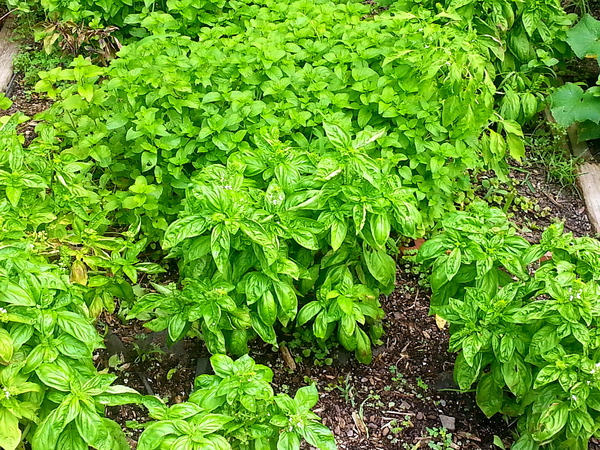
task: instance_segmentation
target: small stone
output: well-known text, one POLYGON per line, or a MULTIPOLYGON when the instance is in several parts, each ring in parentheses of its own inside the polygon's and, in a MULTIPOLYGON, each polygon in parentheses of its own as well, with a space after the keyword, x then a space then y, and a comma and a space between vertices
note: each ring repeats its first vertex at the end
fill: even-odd
POLYGON ((443 415, 439 415, 439 418, 443 427, 450 431, 455 430, 455 418, 450 416, 443 415))
POLYGON ((438 391, 442 390, 453 389, 457 389, 458 387, 454 381, 453 374, 450 370, 439 374, 433 384, 433 389, 438 391))
POLYGON ((400 408, 403 409, 407 410, 410 409, 411 405, 409 404, 405 401, 404 401, 400 404, 400 408))
POLYGON ((419 420, 423 420, 424 418, 424 416, 422 412, 418 412, 416 417, 418 421, 419 420))
POLYGON ((200 357, 197 362, 197 364, 195 374, 196 377, 203 374, 208 374, 212 373, 212 369, 211 367, 209 358, 205 357, 200 357))
POLYGON ((389 433, 389 429, 387 426, 385 429, 384 427, 382 434, 384 437, 388 435, 389 433))

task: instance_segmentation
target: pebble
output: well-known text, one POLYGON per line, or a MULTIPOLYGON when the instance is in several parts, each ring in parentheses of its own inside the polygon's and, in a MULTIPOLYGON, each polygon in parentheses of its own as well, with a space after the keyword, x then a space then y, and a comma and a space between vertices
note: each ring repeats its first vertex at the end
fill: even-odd
POLYGON ((387 426, 385 429, 384 427, 382 434, 384 437, 388 435, 386 434, 389 434, 389 429, 387 426))
POLYGON ((443 415, 439 415, 439 418, 441 423, 443 427, 450 431, 455 430, 455 418, 450 416, 443 415))
POLYGON ((424 418, 424 417, 423 413, 419 412, 418 412, 416 417, 418 421, 419 420, 423 420, 424 418))

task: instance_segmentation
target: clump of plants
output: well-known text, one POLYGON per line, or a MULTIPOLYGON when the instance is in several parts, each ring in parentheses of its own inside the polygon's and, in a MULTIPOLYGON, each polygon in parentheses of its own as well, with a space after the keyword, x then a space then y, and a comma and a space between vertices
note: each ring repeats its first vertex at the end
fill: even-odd
MULTIPOLYGON (((578 84, 569 82, 555 91, 550 97, 551 109, 553 115, 559 125, 565 128, 574 124, 578 124, 578 138, 580 142, 600 138, 600 101, 598 96, 599 86, 593 86, 585 90, 578 84)), ((587 13, 568 33, 567 41, 577 57, 584 58, 597 59, 600 53, 597 42, 600 37, 600 22, 587 13)))
POLYGON ((149 409, 150 417, 155 420, 146 424, 138 444, 138 450, 151 450, 176 447, 226 450, 259 449, 298 450, 303 439, 320 450, 337 450, 332 432, 320 422, 319 417, 311 411, 318 401, 318 394, 315 386, 301 387, 293 398, 283 393, 275 395, 270 384, 274 375, 268 367, 257 364, 246 354, 235 361, 224 355, 214 355, 210 361, 216 375, 202 375, 195 380, 195 389, 188 401, 168 407, 156 397, 145 397, 144 403, 149 409))
POLYGON ((458 353, 454 374, 458 386, 465 391, 476 385, 477 403, 488 417, 498 413, 518 418, 519 438, 511 448, 519 450, 543 448, 562 449, 587 449, 589 439, 596 434, 600 411, 598 370, 600 366, 600 342, 596 337, 600 311, 597 304, 600 297, 600 244, 593 238, 573 238, 572 234, 563 232, 561 224, 552 225, 545 231, 539 244, 532 245, 517 235, 514 227, 500 210, 476 203, 469 211, 452 214, 442 222, 442 231, 422 246, 416 257, 433 271, 430 279, 432 291, 431 312, 439 315, 450 323, 450 350, 458 353))
MULTIPOLYGON (((519 122, 527 119, 537 107, 526 94, 517 108, 510 100, 497 113, 499 83, 520 78, 534 96, 542 82, 518 77, 554 62, 533 42, 510 71, 498 70, 498 42, 518 34, 488 35, 466 8, 410 7, 403 3, 374 16, 364 3, 301 0, 214 2, 166 1, 8 1, 23 9, 40 7, 67 32, 85 29, 98 44, 112 36, 126 36, 126 44, 105 68, 79 57, 67 68, 58 67, 41 74, 37 88, 57 101, 37 118, 36 137, 27 145, 17 130, 28 119, 20 114, 0 118, 0 357, 1 408, 4 427, 0 445, 13 450, 27 443, 34 450, 69 447, 122 450, 128 447, 119 426, 103 417, 103 406, 144 402, 157 422, 147 425, 137 448, 298 449, 302 438, 320 449, 335 449, 333 437, 310 410, 318 399, 314 388, 302 388, 294 398, 271 391, 271 372, 244 356, 234 362, 223 353, 244 354, 255 337, 277 346, 279 330, 301 326, 322 343, 334 337, 366 364, 383 331, 379 296, 394 290, 398 241, 419 237, 439 219, 472 197, 472 175, 487 168, 505 175, 507 157, 521 158, 525 152, 519 122), (214 376, 199 377, 189 402, 171 406, 113 384, 114 376, 96 372, 90 354, 102 344, 92 322, 103 309, 114 313, 119 300, 130 317, 141 318, 154 330, 167 330, 170 342, 199 335, 213 354, 214 376), (147 275, 144 295, 134 300, 141 274, 147 275), (173 268, 167 281, 154 276, 173 268)), ((438 254, 447 270, 446 281, 476 283, 462 266, 462 249, 438 254)), ((460 371, 461 387, 480 378, 464 378, 489 363, 470 352, 460 371)), ((529 37, 551 42, 559 32, 544 36, 544 26, 531 27, 522 10, 519 17, 529 37)), ((506 282, 494 261, 482 267, 487 286, 506 282)), ((514 373, 506 385, 506 398, 520 395, 514 373)), ((513 271, 521 266, 505 254, 498 262, 513 271)), ((62 42, 77 51, 83 45, 70 34, 62 42)), ((525 244, 513 237, 507 241, 516 256, 525 244)), ((431 286, 456 289, 442 282, 437 267, 431 286)), ((554 13, 544 24, 560 25, 562 14, 554 13)), ((559 334, 566 353, 575 343, 559 334)), ((522 354, 517 344, 508 361, 522 354)), ((567 330, 577 339, 580 326, 567 330)), ((525 426, 523 436, 537 436, 525 426)), ((0 107, 11 106, 2 97, 0 107)))

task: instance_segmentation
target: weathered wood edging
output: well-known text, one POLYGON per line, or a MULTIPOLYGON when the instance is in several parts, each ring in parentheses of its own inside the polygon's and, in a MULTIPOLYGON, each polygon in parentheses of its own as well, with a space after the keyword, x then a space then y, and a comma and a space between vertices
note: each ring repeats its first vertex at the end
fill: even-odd
POLYGON ((15 17, 9 16, 0 25, 2 27, 0 30, 0 92, 4 92, 13 76, 13 60, 18 52, 18 44, 12 40, 15 23, 14 18, 15 17))
MULTIPOLYGON (((577 168, 577 175, 576 182, 585 204, 586 210, 593 232, 600 233, 600 164, 594 161, 590 151, 586 142, 578 142, 578 124, 574 124, 567 129, 566 137, 561 143, 564 149, 579 158, 584 158, 586 161, 577 168)), ((552 123, 556 123, 549 109, 546 109, 545 114, 547 120, 552 123)))

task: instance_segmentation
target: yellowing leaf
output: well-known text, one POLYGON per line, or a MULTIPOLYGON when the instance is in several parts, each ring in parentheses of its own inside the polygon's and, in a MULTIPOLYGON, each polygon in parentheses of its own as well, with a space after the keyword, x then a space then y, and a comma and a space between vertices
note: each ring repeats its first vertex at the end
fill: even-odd
POLYGON ((442 330, 446 327, 447 323, 447 321, 436 314, 435 316, 435 320, 437 327, 441 330, 442 330))

